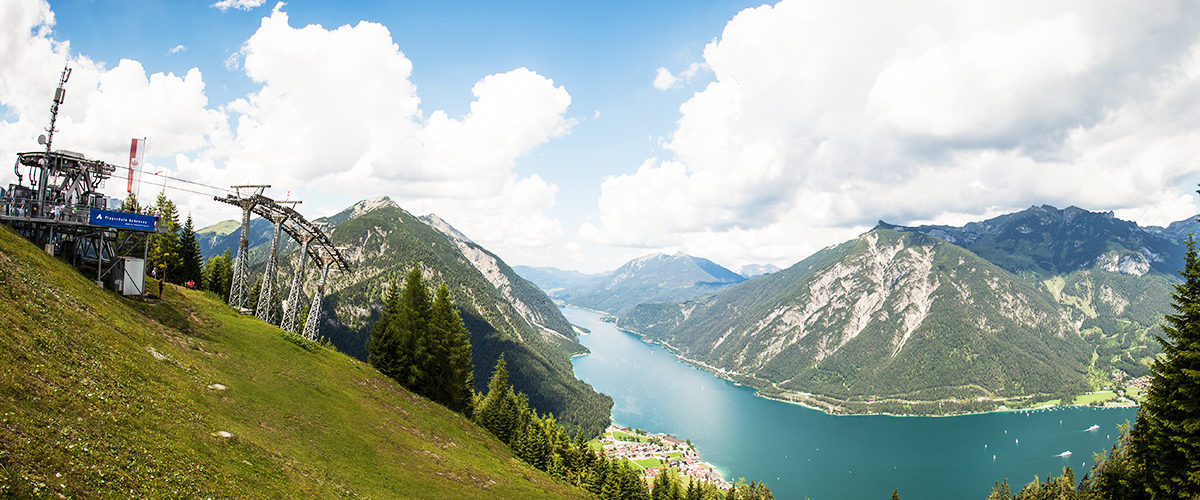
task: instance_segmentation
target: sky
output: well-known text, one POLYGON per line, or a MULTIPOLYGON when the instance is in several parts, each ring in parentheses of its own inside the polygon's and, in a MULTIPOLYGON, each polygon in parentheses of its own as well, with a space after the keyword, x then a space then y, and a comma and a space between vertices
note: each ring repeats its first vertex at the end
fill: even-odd
MULTIPOLYGON (((146 170, 199 185, 145 175, 139 191, 144 199, 163 189, 200 227, 241 215, 210 198, 233 184, 271 184, 267 196, 304 200, 297 208, 310 219, 335 213, 357 201, 387 195, 416 216, 433 212, 511 264, 601 272, 651 252, 686 252, 732 268, 768 263, 783 267, 868 230, 880 220, 901 224, 960 224, 1042 204, 1107 211, 1144 225, 1164 225, 1200 212, 1195 189, 1200 176, 1200 4, 1188 1, 837 2, 786 0, 768 4, 731 1, 592 2, 333 2, 234 0, 206 2, 7 0, 0 9, 0 133, 0 158, 38 149, 36 138, 48 124, 50 99, 64 63, 73 68, 53 145, 125 167, 131 138, 147 138, 146 170)), ((123 197, 125 182, 108 181, 105 192, 123 197)), ((0 168, 0 184, 15 182, 14 172, 0 168)))

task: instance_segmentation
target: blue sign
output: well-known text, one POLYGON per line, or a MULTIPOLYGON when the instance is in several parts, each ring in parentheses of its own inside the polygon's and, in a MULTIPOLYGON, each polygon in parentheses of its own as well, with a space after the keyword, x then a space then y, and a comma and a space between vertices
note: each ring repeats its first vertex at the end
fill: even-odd
POLYGON ((89 225, 113 227, 127 229, 146 231, 155 231, 156 217, 151 215, 96 209, 90 209, 89 225))

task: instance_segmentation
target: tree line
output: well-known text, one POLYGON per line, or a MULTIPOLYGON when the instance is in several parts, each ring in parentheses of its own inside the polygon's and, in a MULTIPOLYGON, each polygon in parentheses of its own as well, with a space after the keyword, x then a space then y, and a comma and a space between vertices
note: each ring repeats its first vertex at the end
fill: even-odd
MULTIPOLYGON (((204 261, 191 215, 187 216, 184 224, 180 225, 178 208, 170 198, 160 191, 153 205, 144 206, 139 203, 135 194, 129 194, 122 204, 121 211, 152 215, 158 218, 160 227, 164 227, 166 231, 147 236, 131 235, 137 246, 146 245, 147 273, 166 282, 182 285, 192 282, 194 288, 211 291, 227 303, 232 282, 234 258, 227 249, 222 255, 213 256, 204 261)), ((251 293, 252 304, 257 303, 257 283, 251 293)))
POLYGON ((469 334, 461 318, 450 302, 448 289, 444 283, 439 286, 432 300, 419 268, 414 266, 407 275, 402 288, 394 283, 389 290, 380 319, 373 325, 368 346, 368 362, 378 370, 407 388, 468 417, 473 416, 475 403, 469 334))
POLYGON ((740 483, 726 492, 709 483, 693 481, 687 483, 675 472, 666 470, 656 478, 653 488, 642 479, 642 474, 629 461, 609 459, 596 452, 588 443, 590 437, 578 428, 573 436, 550 414, 540 415, 530 407, 528 397, 509 385, 507 365, 502 353, 497 361, 485 395, 473 390, 471 346, 467 329, 450 300, 447 285, 439 284, 432 298, 419 267, 413 267, 407 274, 402 285, 393 282, 387 293, 380 317, 372 327, 367 345, 368 362, 379 371, 411 390, 466 416, 507 444, 518 458, 558 479, 583 488, 605 499, 688 500, 756 500, 773 498, 766 484, 740 483))
POLYGON ((506 363, 502 355, 497 361, 485 395, 477 395, 475 421, 509 446, 520 459, 558 479, 580 487, 604 499, 687 500, 759 500, 774 499, 767 484, 740 481, 726 491, 709 482, 685 479, 672 468, 662 467, 650 485, 643 481, 641 470, 626 460, 610 459, 597 452, 582 431, 578 429, 573 438, 550 414, 541 416, 529 406, 527 398, 508 383, 506 363))

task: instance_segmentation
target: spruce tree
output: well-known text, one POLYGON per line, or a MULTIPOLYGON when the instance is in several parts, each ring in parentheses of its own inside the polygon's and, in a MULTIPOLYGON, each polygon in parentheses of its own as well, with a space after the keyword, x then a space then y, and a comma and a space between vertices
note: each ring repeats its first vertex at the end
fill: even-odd
POLYGON ((1131 454, 1142 468, 1147 489, 1152 498, 1189 498, 1200 496, 1200 263, 1194 238, 1190 234, 1187 240, 1184 267, 1180 272, 1184 282, 1176 285, 1171 299, 1175 314, 1167 314, 1162 329, 1166 335, 1157 337, 1164 354, 1151 364, 1152 383, 1144 399, 1130 438, 1131 454))
POLYGON ((504 442, 508 442, 508 432, 505 415, 507 413, 510 387, 507 380, 507 371, 503 353, 498 358, 493 370, 493 374, 489 382, 488 391, 476 410, 476 419, 481 425, 504 442))
POLYGON ((396 378, 401 384, 417 393, 427 396, 434 392, 431 372, 435 370, 429 347, 432 308, 428 291, 424 283, 419 267, 413 267, 406 276, 401 298, 401 304, 396 323, 398 330, 398 372, 396 378))
POLYGON ((473 366, 471 362, 472 350, 468 332, 461 318, 450 302, 448 288, 443 284, 438 287, 433 304, 434 325, 433 329, 436 342, 435 367, 437 376, 435 381, 437 400, 452 410, 460 412, 470 417, 472 413, 473 393, 473 366))
POLYGON ((394 379, 399 375, 398 361, 399 347, 396 324, 400 306, 399 284, 393 283, 385 300, 381 315, 372 327, 367 347, 368 353, 368 363, 385 375, 394 379))
POLYGON ((154 212, 158 218, 160 227, 165 227, 166 231, 150 236, 147 265, 152 269, 156 269, 160 280, 165 278, 172 282, 179 283, 184 281, 179 279, 181 245, 178 232, 179 231, 178 214, 175 204, 162 193, 160 192, 157 198, 154 212))
POLYGON ((179 236, 180 244, 180 281, 185 283, 189 281, 198 284, 202 281, 202 257, 200 248, 194 230, 192 216, 189 214, 179 236))

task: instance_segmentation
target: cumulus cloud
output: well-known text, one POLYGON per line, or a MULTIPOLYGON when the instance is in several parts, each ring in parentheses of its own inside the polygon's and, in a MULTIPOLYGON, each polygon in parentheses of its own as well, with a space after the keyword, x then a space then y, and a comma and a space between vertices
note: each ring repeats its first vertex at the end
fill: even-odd
MULTIPOLYGON (((16 152, 38 149, 35 139, 49 123, 48 107, 62 68, 68 64, 72 71, 66 87, 66 99, 58 117, 54 147, 82 152, 91 157, 119 164, 127 157, 130 138, 150 136, 154 156, 167 156, 204 149, 213 138, 227 134, 222 113, 209 107, 200 70, 193 68, 182 75, 160 72, 148 73, 139 62, 123 58, 112 68, 83 56, 71 56, 69 44, 51 39, 54 17, 46 2, 23 1, 7 4, 5 13, 10 29, 0 33, 0 50, 7 66, 22 70, 0 72, 0 104, 7 108, 14 119, 0 122, 0 157, 11 158, 16 152)), ((118 194, 123 191, 124 183, 113 183, 108 188, 118 194)), ((11 171, 2 171, 3 181, 16 181, 11 171)))
POLYGON ((181 44, 179 44, 169 50, 169 54, 174 54, 186 51, 187 47, 181 44))
MULTIPOLYGON (((694 248, 732 265, 765 261, 786 265, 883 219, 894 222, 971 219, 1041 203, 1116 211, 1146 223, 1166 223, 1195 213, 1196 205, 1188 196, 1200 167, 1188 151, 1200 138, 1200 111, 1188 103, 1200 98, 1200 17, 1191 2, 1162 0, 1145 4, 1023 1, 984 5, 940 0, 917 4, 785 1, 739 12, 704 50, 702 65, 712 70, 713 81, 681 105, 678 125, 665 144, 666 158, 650 158, 633 173, 610 177, 602 185, 597 218, 578 232, 584 241, 633 246, 694 248)), ((654 82, 659 89, 677 86, 677 77, 663 68, 654 82)))
POLYGON ((438 109, 425 115, 416 87, 410 80, 413 66, 383 25, 366 21, 330 29, 316 25, 293 27, 279 4, 240 49, 241 67, 262 88, 226 107, 235 126, 225 150, 229 172, 246 172, 294 187, 303 195, 334 196, 347 202, 381 193, 389 194, 405 208, 417 214, 435 212, 477 240, 503 251, 539 246, 562 234, 561 224, 546 214, 555 204, 556 187, 536 175, 521 177, 513 172, 517 159, 549 140, 567 134, 575 122, 565 115, 571 99, 565 88, 525 67, 485 76, 470 89, 474 97, 465 116, 453 117, 438 109))
POLYGON ((265 0, 221 0, 209 6, 218 9, 223 12, 233 9, 247 11, 260 6, 264 4, 265 0))
MULTIPOLYGON (((387 194, 415 214, 435 212, 495 251, 521 252, 544 245, 562 234, 561 222, 547 214, 556 204, 557 187, 537 175, 516 175, 516 161, 543 143, 569 133, 575 122, 565 114, 572 100, 565 88, 525 67, 483 76, 473 87, 469 110, 463 117, 421 109, 416 86, 411 82, 412 64, 381 24, 365 22, 328 29, 317 25, 292 27, 280 2, 229 61, 259 86, 254 92, 217 107, 208 103, 203 76, 195 67, 182 75, 148 72, 139 61, 122 59, 113 67, 71 53, 69 44, 52 39, 54 15, 44 0, 7 3, 3 14, 12 29, 0 33, 0 51, 7 65, 23 70, 0 73, 0 103, 7 112, 0 124, 0 158, 36 147, 35 139, 48 122, 47 109, 60 69, 68 62, 73 69, 54 144, 123 166, 131 137, 148 137, 147 171, 222 186, 241 183, 270 183, 274 197, 288 192, 306 201, 303 212, 315 216, 329 214, 357 200, 387 194)), ((210 197, 177 189, 168 192, 185 211, 195 211, 201 225, 230 216, 213 207, 210 197)), ((142 198, 152 197, 164 179, 146 174, 142 198)), ((109 182, 112 195, 123 194, 124 182, 109 182)), ((0 171, 0 181, 16 181, 11 171, 0 171)), ((167 186, 199 188, 168 181, 167 186)))
POLYGON ((656 72, 656 75, 652 83, 654 87, 660 90, 667 90, 680 87, 688 83, 702 70, 707 69, 707 66, 701 63, 692 62, 688 68, 678 74, 674 74, 665 67, 659 67, 656 72))

